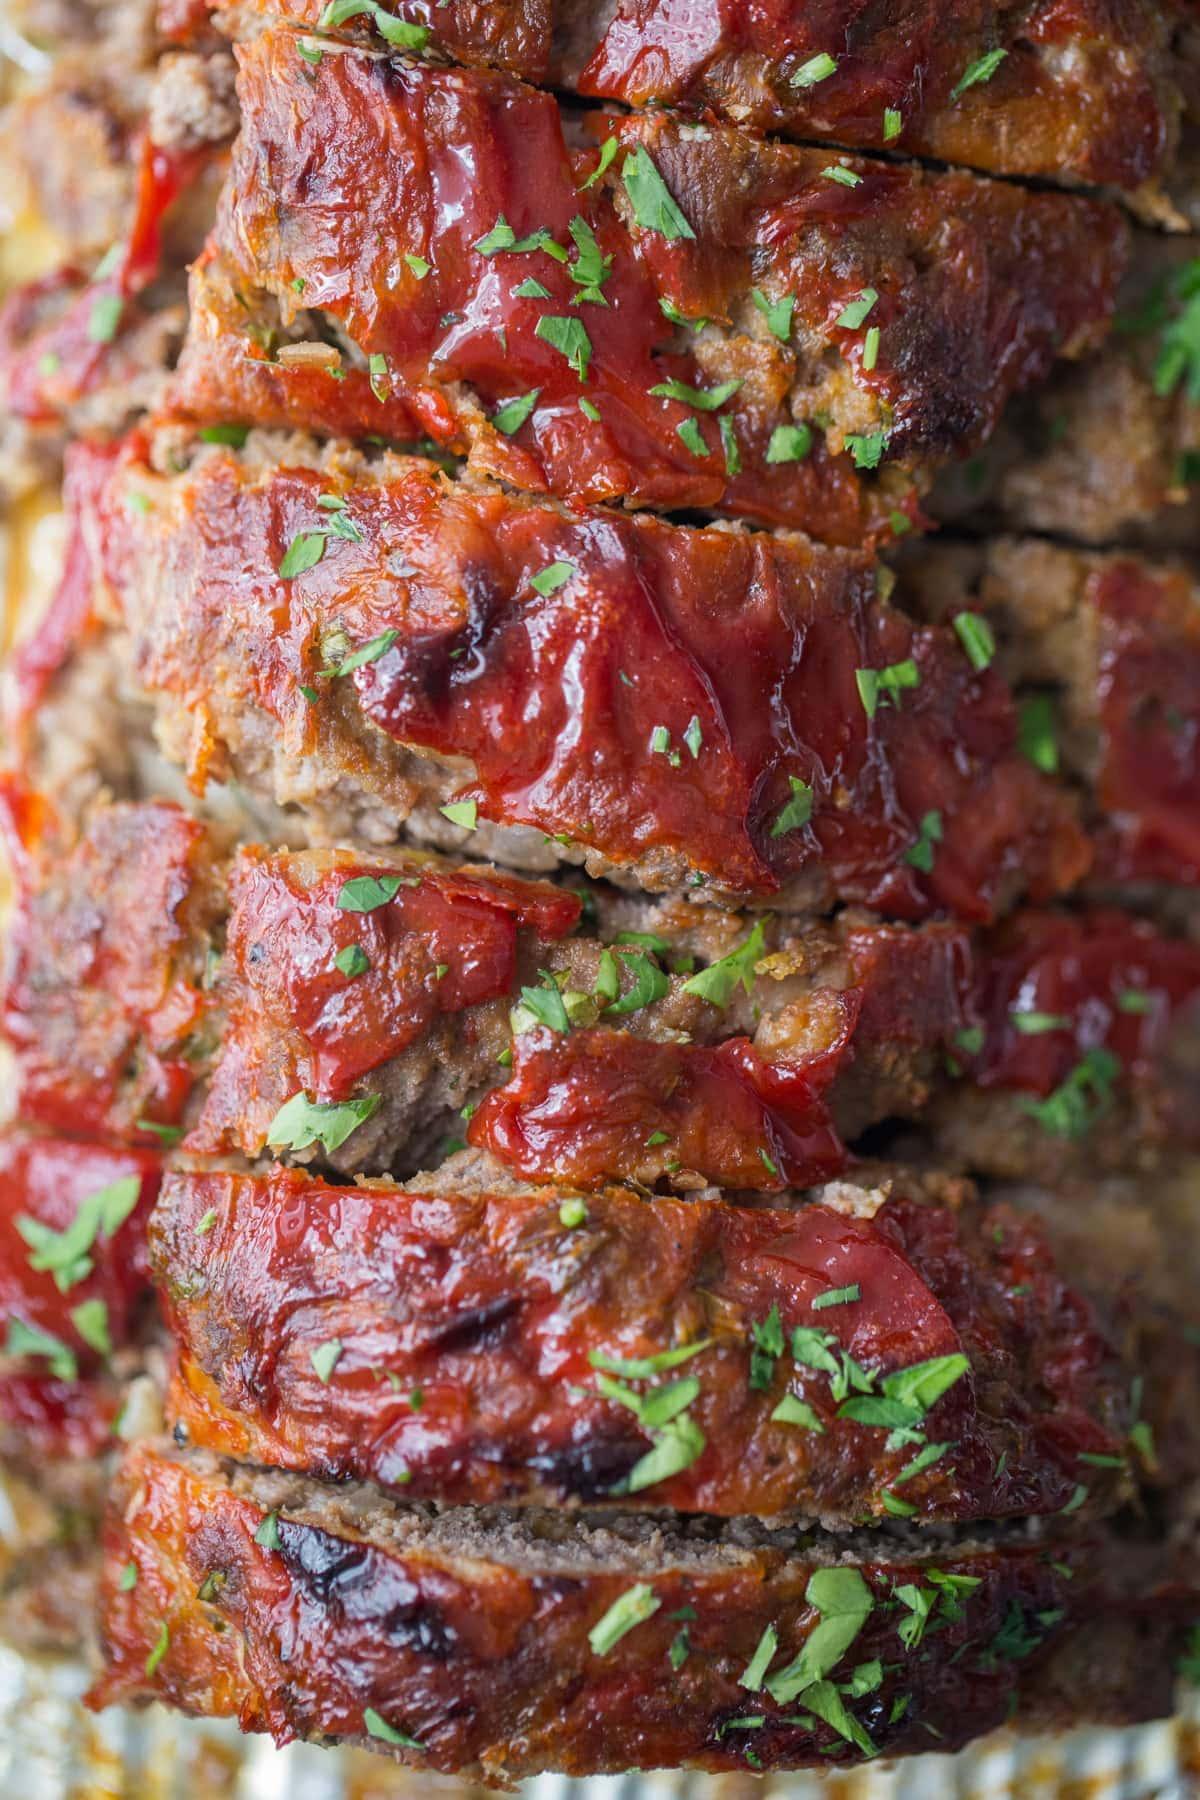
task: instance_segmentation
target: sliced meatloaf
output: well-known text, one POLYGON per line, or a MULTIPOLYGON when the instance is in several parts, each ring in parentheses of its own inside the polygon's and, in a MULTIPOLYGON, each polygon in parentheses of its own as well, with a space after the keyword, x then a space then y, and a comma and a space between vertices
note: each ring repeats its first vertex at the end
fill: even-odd
POLYGON ((1180 1148, 1200 1148, 1200 945, 1160 934, 1152 925, 1127 912, 1097 908, 1075 913, 1022 912, 992 931, 976 956, 970 1023, 955 1036, 951 1057, 953 1080, 938 1087, 924 1120, 935 1136, 941 1161, 977 1172, 1058 1182, 1070 1175, 1124 1168, 1161 1169, 1180 1148))
POLYGON ((839 1173, 849 1140, 887 1119, 931 1120, 956 1167, 1053 1179, 1089 1157, 1101 1165, 1149 1167, 1198 1138, 1193 1098, 1200 1018, 1200 949, 1113 909, 1023 913, 975 938, 957 925, 897 926, 850 909, 826 923, 581 893, 411 852, 239 850, 168 801, 94 806, 76 837, 48 804, 10 780, 0 793, 19 882, 0 1023, 15 1058, 17 1103, 25 1120, 124 1142, 178 1141, 191 1153, 321 1157, 332 1168, 406 1174, 462 1132, 524 1178, 589 1186, 618 1178, 685 1192, 707 1185, 772 1192, 839 1173))
POLYGON ((976 671, 952 628, 920 629, 882 599, 871 560, 791 536, 667 525, 649 515, 571 512, 470 481, 448 482, 433 464, 386 454, 367 460, 336 445, 321 453, 252 442, 242 457, 203 446, 185 474, 162 478, 134 450, 110 478, 77 484, 101 611, 125 637, 139 682, 161 703, 163 741, 200 789, 210 774, 307 813, 312 834, 393 841, 400 832, 536 870, 582 860, 590 872, 705 897, 771 900, 796 911, 856 900, 892 917, 987 916, 1025 892, 1044 898, 1074 883, 1090 856, 1068 800, 1019 752, 1012 699, 995 671, 976 671))
MULTIPOLYGON (((1056 1658, 1093 1630, 1104 1614, 1103 1555, 1001 1532, 980 1542, 890 1532, 836 1539, 738 1526, 587 1523, 560 1513, 443 1512, 387 1504, 354 1484, 330 1489, 144 1445, 130 1455, 109 1511, 103 1608, 105 1667, 90 1703, 161 1698, 193 1714, 229 1716, 278 1740, 361 1741, 398 1759, 504 1782, 547 1767, 580 1774, 679 1764, 717 1770, 838 1764, 929 1747, 951 1750, 1012 1716, 1045 1719, 1056 1658)), ((1172 1607, 1147 1595, 1129 1600, 1124 1682, 1075 1686, 1072 1713, 1145 1717, 1169 1710, 1172 1607)))
POLYGON ((838 1132, 855 1134, 880 1118, 918 1112, 969 1014, 971 940, 958 926, 892 927, 851 912, 824 926, 577 893, 427 856, 356 851, 274 852, 248 845, 227 861, 221 837, 167 801, 94 807, 76 838, 47 804, 11 781, 2 792, 19 884, 0 1022, 15 1059, 17 1103, 24 1118, 126 1142, 177 1141, 191 1152, 261 1154, 269 1147, 311 1157, 318 1142, 334 1168, 402 1171, 418 1166, 498 1083, 507 1083, 470 1124, 471 1136, 534 1178, 776 1188, 837 1172, 846 1158, 838 1132), (336 1117, 358 1125, 348 1136, 310 1129, 336 1117), (303 1103, 309 1130, 285 1123, 303 1103))
POLYGON ((799 1516, 838 1526, 891 1515, 940 1522, 1110 1509, 1128 1494, 1129 1370, 1118 1360, 1098 1310, 1062 1277, 1044 1235, 1012 1212, 981 1210, 961 1184, 831 1185, 807 1202, 747 1211, 717 1199, 647 1201, 619 1187, 586 1196, 510 1183, 495 1166, 463 1157, 407 1185, 335 1189, 295 1171, 172 1175, 152 1224, 155 1270, 178 1350, 170 1408, 187 1440, 251 1461, 339 1479, 354 1476, 444 1501, 602 1501, 721 1515, 799 1516))
POLYGON ((212 0, 221 28, 246 37, 261 26, 263 15, 346 32, 372 31, 432 55, 505 69, 527 81, 639 106, 667 104, 717 112, 743 125, 848 145, 913 153, 1001 173, 1122 187, 1148 210, 1172 216, 1155 183, 1172 166, 1184 106, 1179 61, 1189 58, 1184 5, 1088 0, 1065 8, 1058 0, 959 0, 952 7, 926 0, 896 0, 868 7, 859 0, 836 0, 819 7, 796 0, 742 6, 711 0, 681 8, 666 0, 417 0, 333 17, 322 0, 212 0))
POLYGON ((240 49, 241 131, 216 227, 196 276, 178 399, 198 417, 351 434, 428 435, 514 485, 584 502, 621 500, 664 507, 717 507, 847 544, 907 526, 918 513, 913 478, 987 437, 1009 395, 1045 377, 1055 359, 1094 348, 1106 331, 1127 245, 1120 217, 1103 203, 767 142, 728 125, 695 125, 665 111, 564 121, 553 98, 493 72, 453 70, 328 42, 315 62, 298 53, 307 40, 276 30, 240 49))
POLYGON ((1097 848, 1097 880, 1195 885, 1200 879, 1200 591, 1191 567, 1132 556, 1087 554, 1040 541, 999 538, 980 546, 919 547, 905 574, 904 597, 926 617, 944 619, 970 613, 990 625, 1004 673, 1014 687, 1039 690, 1023 703, 1023 739, 1042 767, 1068 767, 1092 791, 1097 848))
POLYGON ((214 194, 214 146, 160 148, 143 135, 130 150, 129 199, 122 231, 101 259, 73 260, 14 287, 0 306, 0 499, 15 499, 38 481, 56 473, 68 436, 113 436, 163 399, 167 374, 180 348, 185 318, 182 270, 209 218, 214 194))
POLYGON ((1155 550, 1200 547, 1196 483, 1200 476, 1200 376, 1194 346, 1200 326, 1200 266, 1194 238, 1171 241, 1140 233, 1135 242, 1114 331, 1105 348, 1073 369, 1062 368, 1010 408, 993 437, 971 460, 943 476, 929 507, 939 518, 981 530, 1037 531, 1091 544, 1142 543, 1155 550))
POLYGON ((149 1293, 145 1230, 161 1174, 161 1158, 149 1150, 109 1148, 9 1129, 0 1138, 0 1311, 6 1323, 0 1401, 6 1456, 14 1443, 27 1443, 32 1455, 80 1457, 101 1448, 118 1408, 109 1359, 138 1342, 149 1293))

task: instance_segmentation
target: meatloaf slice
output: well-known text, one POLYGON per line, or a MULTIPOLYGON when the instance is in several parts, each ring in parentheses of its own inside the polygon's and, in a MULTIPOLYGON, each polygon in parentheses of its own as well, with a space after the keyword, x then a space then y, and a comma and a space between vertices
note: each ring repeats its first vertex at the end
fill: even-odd
POLYGON ((1200 590, 1190 567, 1132 556, 1089 554, 1037 541, 1001 538, 980 546, 918 547, 905 573, 907 603, 925 617, 943 620, 965 612, 981 615, 993 631, 1003 672, 1014 687, 1039 689, 1039 697, 1025 701, 1023 738, 1042 768, 1060 761, 1089 788, 1098 847, 1095 875, 1101 880, 1195 885, 1200 879, 1200 590))
POLYGON ((95 1513, 103 1484, 103 1464, 125 1396, 125 1383, 140 1370, 152 1297, 146 1248, 146 1221, 158 1189, 161 1159, 149 1151, 112 1149, 8 1129, 0 1137, 0 1313, 6 1333, 0 1349, 0 1467, 41 1489, 57 1513, 95 1513))
POLYGON ((979 1173, 1060 1182, 1070 1175, 1124 1168, 1160 1170, 1182 1149, 1200 1149, 1197 1103, 1200 1078, 1200 945, 1161 934, 1148 922, 1110 907, 1073 913, 1021 912, 989 934, 976 957, 970 1022, 955 1038, 951 1058, 954 1080, 937 1089, 928 1117, 941 1161, 979 1173))
MULTIPOLYGON (((145 1445, 131 1453, 114 1496, 106 1532, 103 1631, 106 1665, 89 1703, 157 1699, 287 1740, 359 1741, 404 1760, 502 1783, 547 1767, 577 1775, 681 1763, 715 1770, 836 1764, 938 1746, 950 1751, 1051 1691, 1055 1658, 1102 1617, 1106 1597, 1085 1544, 1056 1545, 1001 1532, 980 1542, 888 1532, 834 1540, 734 1526, 588 1523, 558 1513, 444 1512, 388 1504, 354 1484, 331 1489, 145 1445)), ((1134 1718, 1170 1710, 1171 1604, 1149 1596, 1129 1602, 1129 1624, 1146 1622, 1150 1633, 1112 1708, 1134 1718)), ((1097 1691, 1082 1689, 1070 1701, 1075 1717, 1095 1710, 1097 1691)))
POLYGON ((837 1173, 846 1159, 840 1138, 896 1113, 910 1117, 926 1103, 943 1054, 967 1022, 971 943, 959 926, 891 927, 852 911, 828 925, 578 893, 428 856, 352 850, 286 852, 245 845, 228 861, 223 836, 166 801, 93 806, 75 838, 47 803, 11 781, 1 789, 19 887, 0 1022, 15 1059, 17 1101, 24 1118, 124 1142, 183 1141, 189 1152, 260 1156, 269 1145, 346 1170, 413 1170, 502 1082, 470 1125, 471 1136, 532 1178, 776 1189, 837 1173), (324 1127, 334 1117, 359 1124, 348 1136, 324 1127), (285 1124, 302 1105, 306 1130, 285 1124))
POLYGON ((864 148, 906 152, 1001 173, 1132 189, 1135 203, 1178 224, 1155 179, 1173 167, 1183 103, 1178 60, 1189 56, 1183 6, 1085 0, 1066 10, 1054 0, 960 0, 951 7, 928 0, 893 0, 866 8, 860 0, 835 0, 816 9, 806 0, 740 7, 712 0, 682 8, 668 0, 444 0, 418 0, 333 20, 322 0, 211 0, 223 30, 245 37, 261 28, 264 15, 345 32, 379 31, 430 54, 506 70, 528 81, 638 106, 666 104, 721 114, 740 125, 864 148))
POLYGON ((1200 547, 1196 483, 1200 476, 1200 377, 1192 350, 1200 324, 1200 265, 1193 238, 1173 241, 1139 234, 1120 298, 1116 329, 1100 353, 1070 369, 1063 367, 1011 407, 991 441, 968 462, 944 475, 929 507, 939 518, 981 530, 1037 531, 1091 544, 1142 543, 1156 551, 1200 547))
POLYGON ((916 512, 913 478, 987 437, 1009 395, 1045 377, 1055 359, 1092 349, 1106 333, 1127 244, 1120 216, 1103 203, 767 142, 731 126, 691 124, 667 112, 564 120, 553 98, 493 72, 453 70, 326 42, 317 64, 298 54, 306 40, 276 30, 239 50, 242 129, 215 230, 193 287, 193 318, 177 398, 201 418, 265 424, 301 423, 287 389, 298 364, 305 424, 314 431, 405 436, 416 417, 430 436, 514 485, 584 502, 620 500, 663 507, 718 507, 848 544, 910 524, 916 512))
POLYGON ((837 1526, 893 1515, 935 1522, 1053 1514, 1082 1505, 1102 1513, 1128 1495, 1129 1370, 1117 1359, 1098 1310, 1060 1274, 1046 1239, 1027 1219, 978 1207, 962 1183, 924 1192, 900 1176, 878 1188, 833 1184, 807 1203, 748 1210, 717 1199, 647 1201, 620 1187, 588 1195, 511 1183, 493 1165, 463 1157, 400 1188, 377 1182, 339 1190, 287 1169, 249 1177, 219 1172, 170 1176, 152 1226, 155 1272, 179 1350, 170 1403, 182 1435, 225 1454, 341 1480, 351 1475, 441 1501, 601 1502, 723 1515, 798 1516, 837 1526))
POLYGON ((400 831, 537 871, 567 860, 655 891, 681 889, 696 898, 771 899, 793 911, 856 900, 892 917, 986 917, 1026 892, 1046 898, 1078 879, 1089 857, 1069 802, 1019 753, 1012 701, 995 671, 976 672, 951 628, 919 629, 880 597, 870 559, 789 536, 669 525, 648 515, 570 512, 467 480, 447 481, 433 464, 385 453, 368 460, 335 445, 322 452, 253 441, 242 456, 202 446, 184 474, 162 478, 134 451, 106 484, 80 484, 85 529, 101 579, 97 605, 130 641, 130 661, 163 710, 163 740, 201 788, 207 775, 232 775, 251 791, 306 812, 314 835, 393 841, 400 831))

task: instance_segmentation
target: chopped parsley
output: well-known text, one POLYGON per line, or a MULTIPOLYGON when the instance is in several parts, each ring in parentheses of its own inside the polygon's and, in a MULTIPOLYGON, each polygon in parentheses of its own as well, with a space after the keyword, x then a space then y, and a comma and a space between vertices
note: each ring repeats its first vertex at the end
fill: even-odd
POLYGON ((1113 1085, 1122 1070, 1119 1058, 1102 1046, 1089 1049, 1059 1087, 1043 1101, 1024 1099, 1024 1109, 1052 1135, 1074 1140, 1084 1137, 1095 1121, 1111 1108, 1113 1097, 1113 1085))
POLYGON ((334 960, 336 968, 348 978, 355 978, 367 972, 371 966, 369 958, 361 945, 356 943, 347 946, 338 952, 334 960))
POLYGON ((790 85, 801 88, 810 88, 828 79, 836 72, 838 65, 837 59, 825 51, 810 58, 795 71, 790 78, 790 85))
POLYGON ((880 705, 888 703, 899 707, 901 693, 907 689, 914 689, 920 685, 920 671, 914 659, 908 658, 880 669, 856 668, 856 683, 861 701, 868 718, 873 720, 880 705))
POLYGON ((740 380, 734 379, 720 384, 713 389, 703 390, 693 387, 672 378, 650 388, 649 392, 654 397, 668 398, 697 410, 714 411, 732 397, 742 385, 740 380))
POLYGON ((340 1147, 354 1131, 373 1115, 381 1103, 381 1095, 374 1094, 338 1103, 314 1102, 302 1090, 288 1100, 277 1112, 268 1130, 266 1142, 273 1147, 298 1151, 319 1142, 328 1154, 340 1147))
POLYGON ((97 344, 104 344, 112 342, 118 331, 124 308, 124 299, 119 293, 107 293, 99 296, 95 299, 90 310, 87 327, 87 335, 90 341, 97 344))
POLYGON ((752 1691, 757 1691, 762 1688, 770 1665, 778 1649, 778 1634, 774 1624, 768 1624, 764 1629, 749 1663, 738 1679, 739 1685, 752 1691))
POLYGON ((711 1346, 714 1341, 710 1338, 704 1338, 648 1357, 621 1359, 600 1351, 589 1351, 588 1360, 592 1367, 629 1380, 650 1378, 679 1366, 711 1346))
POLYGON ((710 452, 697 419, 688 418, 676 426, 676 433, 693 456, 700 458, 708 456, 710 452))
POLYGON ((363 1714, 363 1722, 368 1735, 382 1742, 423 1752, 425 1746, 421 1741, 393 1727, 374 1708, 366 1707, 363 1714))
POLYGON ((50 1375, 60 1380, 69 1381, 77 1378, 78 1366, 74 1352, 58 1338, 16 1317, 9 1317, 3 1351, 4 1355, 12 1358, 31 1357, 46 1358, 50 1375))
POLYGON ((577 571, 575 565, 566 560, 555 560, 531 577, 530 584, 539 595, 546 597, 566 585, 577 571))
POLYGON ((830 1675, 861 1631, 874 1605, 872 1594, 859 1571, 851 1566, 815 1570, 807 1584, 805 1598, 820 1616, 818 1625, 809 1633, 798 1656, 765 1683, 768 1691, 777 1704, 787 1705, 803 1694, 803 1704, 811 1706, 811 1697, 803 1692, 830 1675))
POLYGON ((320 29, 327 29, 339 25, 354 17, 364 14, 369 16, 382 37, 392 45, 418 53, 425 48, 431 35, 430 27, 411 24, 392 15, 376 0, 330 0, 317 22, 320 29))
POLYGON ((126 1593, 131 1591, 136 1587, 139 1574, 138 1565, 133 1561, 129 1561, 123 1567, 118 1583, 119 1591, 126 1593))
POLYGON ((403 256, 403 260, 410 271, 418 281, 425 281, 432 269, 432 265, 424 258, 413 253, 406 252, 403 256))
POLYGON ((352 878, 344 883, 339 891, 337 905, 339 910, 361 914, 373 911, 387 904, 395 897, 403 883, 401 876, 361 876, 352 878))
POLYGON ((893 141, 900 136, 903 128, 903 117, 900 109, 890 108, 885 108, 883 116, 883 126, 882 135, 884 144, 893 141))
POLYGON ((1018 742, 1020 750, 1033 765, 1044 773, 1055 774, 1059 768, 1059 758, 1055 704, 1049 696, 1035 695, 1020 702, 1018 710, 1018 742))
POLYGON ((314 1371, 323 1384, 328 1384, 335 1368, 343 1353, 344 1346, 340 1338, 335 1337, 319 1344, 310 1353, 310 1361, 314 1371))
POLYGON ((505 435, 511 436, 525 423, 534 409, 540 394, 540 388, 535 388, 522 395, 505 402, 492 417, 492 425, 505 435))
POLYGON ((392 648, 400 635, 398 629, 389 628, 350 653, 336 665, 320 672, 334 677, 343 677, 378 660, 392 648))
POLYGON ((590 175, 580 184, 580 192, 590 188, 600 180, 615 159, 619 147, 617 138, 611 136, 606 139, 601 148, 597 165, 590 175))
POLYGON ((218 1215, 215 1209, 210 1208, 202 1216, 194 1228, 194 1235, 200 1236, 207 1235, 216 1223, 218 1215))
POLYGON ((814 1298, 811 1303, 812 1310, 821 1310, 858 1302, 861 1298, 861 1286, 856 1283, 842 1287, 830 1289, 814 1298))
POLYGON ((950 93, 951 102, 957 101, 963 93, 975 86, 987 83, 997 71, 1009 53, 1003 48, 994 48, 970 64, 950 93))
POLYGON ((582 290, 572 298, 572 304, 590 303, 604 306, 608 303, 601 290, 610 273, 613 259, 611 255, 603 255, 592 228, 582 216, 577 215, 571 220, 568 228, 577 251, 576 257, 568 266, 569 277, 582 290))
POLYGON ((954 616, 953 626, 974 669, 978 672, 986 670, 995 656, 996 645, 993 631, 987 619, 972 611, 963 611, 954 616))
POLYGON ((1009 1012, 1009 1022, 1019 1034, 1035 1036, 1070 1028, 1071 1020, 1064 1015, 1030 1010, 1009 1012))
POLYGON ((778 425, 772 432, 769 440, 765 459, 768 464, 778 464, 805 460, 812 450, 813 438, 811 427, 805 423, 778 425))
POLYGON ((773 1422, 797 1426, 824 1435, 824 1427, 812 1406, 797 1395, 787 1392, 781 1399, 771 1413, 770 1417, 773 1422))
POLYGON ((139 1176, 126 1176, 84 1197, 79 1203, 72 1223, 60 1232, 27 1215, 18 1215, 14 1222, 19 1233, 30 1249, 29 1264, 34 1271, 52 1273, 60 1292, 65 1292, 92 1272, 94 1264, 90 1253, 99 1237, 111 1239, 136 1207, 141 1189, 139 1176))
POLYGON ((477 829, 478 819, 478 803, 473 800, 449 802, 441 806, 438 810, 449 822, 464 830, 473 831, 477 829))
POLYGON ((69 1315, 72 1323, 83 1342, 100 1356, 107 1357, 112 1353, 113 1346, 109 1327, 107 1305, 102 1298, 90 1298, 72 1308, 69 1315))
POLYGON ((289 580, 315 566, 323 558, 329 537, 323 530, 299 534, 291 541, 278 566, 278 573, 282 579, 289 580))
POLYGON ((154 1676, 166 1653, 170 1640, 168 1624, 163 1620, 156 1640, 146 1660, 144 1667, 145 1676, 148 1680, 154 1676))
POLYGON ((556 315, 542 315, 535 329, 535 335, 560 353, 581 380, 586 380, 593 346, 581 319, 556 315))
POLYGON ((785 1342, 778 1305, 773 1305, 765 1319, 752 1324, 752 1346, 749 1379, 749 1385, 753 1390, 764 1391, 770 1388, 777 1360, 785 1351, 785 1342))
POLYGON ((629 1589, 614 1602, 589 1632, 589 1644, 594 1654, 601 1656, 609 1654, 619 1641, 639 1624, 646 1621, 660 1609, 661 1601, 648 1583, 638 1583, 629 1589))
POLYGON ((771 827, 770 835, 775 838, 802 828, 810 822, 813 810, 813 788, 797 776, 788 776, 792 795, 777 815, 771 827))
POLYGON ((554 1032, 565 1035, 571 1030, 571 1024, 562 993, 551 973, 540 969, 540 986, 523 986, 520 991, 520 1009, 533 1017, 527 1026, 518 1017, 514 1017, 514 1029, 520 1026, 517 1035, 524 1029, 531 1029, 535 1025, 544 1026, 554 1032))
POLYGON ((882 428, 873 433, 867 434, 846 434, 845 445, 851 455, 856 468, 863 470, 873 470, 879 467, 888 441, 888 432, 882 428))
POLYGON ((561 1224, 565 1229, 574 1230, 586 1223, 588 1216, 588 1209, 583 1199, 579 1197, 572 1197, 565 1200, 560 1204, 558 1216, 561 1224))
POLYGON ((638 144, 622 164, 621 178, 637 224, 644 229, 656 231, 668 240, 695 239, 695 232, 671 194, 656 165, 644 146, 638 144))
POLYGON ((728 1006, 740 982, 747 996, 752 992, 757 962, 766 954, 764 927, 760 919, 740 946, 723 958, 688 979, 683 985, 683 991, 694 994, 723 1010, 728 1006))
POLYGON ((632 951, 621 951, 622 964, 633 977, 633 985, 629 991, 611 1002, 606 1010, 609 1016, 618 1016, 636 1011, 661 999, 668 994, 670 986, 668 977, 648 955, 632 951))
POLYGON ((786 294, 775 300, 769 299, 761 290, 754 288, 751 292, 753 302, 765 318, 769 331, 781 342, 787 344, 791 334, 793 314, 796 302, 794 295, 786 294))
POLYGON ((832 164, 825 167, 821 172, 822 178, 846 187, 854 188, 862 184, 863 177, 845 165, 839 164, 832 164))
POLYGON ((257 1545, 272 1551, 280 1551, 282 1544, 278 1527, 278 1511, 270 1511, 264 1517, 254 1534, 254 1540, 257 1545))
POLYGON ((838 327, 853 330, 860 328, 873 309, 879 298, 877 290, 872 287, 867 287, 861 290, 857 298, 846 305, 833 323, 838 327))
POLYGON ((925 813, 920 821, 918 838, 904 853, 904 861, 927 875, 933 869, 937 844, 943 839, 943 823, 940 811, 932 810, 925 813))
POLYGON ((706 1438, 700 1427, 685 1412, 664 1426, 657 1434, 652 1448, 634 1466, 616 1490, 623 1494, 636 1493, 687 1469, 701 1456, 706 1446, 706 1438))

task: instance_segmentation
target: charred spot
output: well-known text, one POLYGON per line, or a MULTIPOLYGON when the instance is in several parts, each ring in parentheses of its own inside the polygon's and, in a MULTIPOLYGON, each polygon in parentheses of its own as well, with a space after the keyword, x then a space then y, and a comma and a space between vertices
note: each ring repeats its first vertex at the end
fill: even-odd
POLYGON ((421 1594, 420 1589, 367 1545, 350 1545, 318 1528, 280 1519, 278 1523, 281 1555, 299 1590, 322 1610, 341 1616, 400 1649, 437 1661, 448 1661, 457 1649, 458 1638, 438 1607, 421 1594))
POLYGON ((496 1346, 506 1336, 509 1323, 519 1311, 521 1302, 517 1294, 501 1295, 485 1305, 469 1308, 445 1321, 422 1338, 422 1346, 445 1351, 473 1348, 482 1349, 496 1346))
POLYGON ((647 1450, 645 1437, 628 1433, 603 1436, 593 1433, 586 1442, 530 1457, 527 1465, 539 1473, 548 1485, 568 1497, 591 1500, 607 1497, 627 1476, 647 1450))

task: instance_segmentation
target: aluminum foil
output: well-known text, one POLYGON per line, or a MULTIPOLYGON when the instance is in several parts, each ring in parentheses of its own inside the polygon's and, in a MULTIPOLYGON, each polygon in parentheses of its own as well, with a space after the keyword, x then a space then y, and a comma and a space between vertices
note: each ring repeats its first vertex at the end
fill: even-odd
MULTIPOLYGON (((487 1791, 467 1782, 407 1770, 365 1753, 294 1745, 277 1751, 267 1739, 243 1737, 230 1725, 186 1720, 155 1706, 141 1713, 118 1709, 93 1717, 79 1703, 88 1678, 82 1663, 29 1658, 0 1646, 0 1800, 484 1800, 487 1791)), ((1192 1694, 1172 1720, 1124 1730, 1086 1730, 1044 1739, 1001 1733, 954 1756, 931 1755, 853 1770, 778 1776, 709 1776, 670 1772, 581 1780, 549 1775, 522 1784, 520 1800, 1197 1800, 1200 1795, 1200 1694, 1192 1694)))

